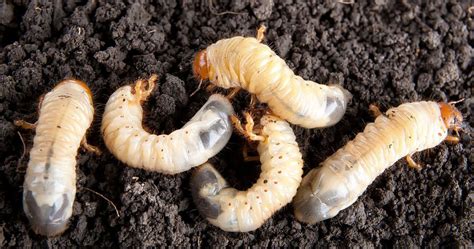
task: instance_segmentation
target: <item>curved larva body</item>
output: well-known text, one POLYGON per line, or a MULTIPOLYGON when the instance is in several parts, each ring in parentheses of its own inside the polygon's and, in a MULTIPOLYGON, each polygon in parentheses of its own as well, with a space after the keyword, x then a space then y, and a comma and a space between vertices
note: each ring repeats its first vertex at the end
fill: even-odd
POLYGON ((143 110, 137 96, 133 94, 131 86, 125 86, 118 89, 109 99, 106 105, 101 128, 106 146, 119 160, 130 166, 147 170, 170 174, 180 173, 205 162, 220 151, 226 144, 232 133, 232 125, 229 117, 234 113, 231 105, 227 99, 220 95, 212 95, 206 103, 184 127, 167 135, 157 135, 151 134, 144 130, 142 126, 143 110))
POLYGON ((431 102, 416 102, 404 104, 388 110, 385 115, 380 115, 374 122, 367 125, 363 132, 358 134, 355 138, 322 163, 321 167, 312 170, 305 176, 296 196, 293 202, 297 219, 304 222, 315 223, 335 216, 341 210, 353 204, 378 175, 402 157, 436 146, 446 138, 448 130, 442 118, 439 103, 431 102))
POLYGON ((39 119, 37 123, 33 147, 30 152, 30 158, 25 177, 23 196, 23 204, 24 210, 35 232, 48 236, 54 236, 64 231, 67 227, 68 220, 72 213, 72 208, 76 191, 76 173, 75 168, 77 151, 84 136, 93 119, 94 111, 90 91, 84 83, 76 80, 64 80, 50 92, 45 95, 41 105, 39 119))
POLYGON ((345 112, 347 104, 351 97, 351 93, 336 85, 330 86, 318 84, 312 81, 305 80, 299 76, 296 76, 283 60, 274 53, 268 46, 261 43, 254 37, 237 37, 221 40, 205 49, 209 78, 212 83, 223 88, 241 87, 257 96, 258 100, 268 104, 272 112, 291 123, 307 128, 325 127, 330 126, 338 122, 345 112))
POLYGON ((290 202, 295 194, 302 178, 302 169, 303 165, 302 156, 295 140, 295 136, 288 123, 270 115, 262 117, 261 123, 263 127, 262 135, 268 139, 259 143, 258 148, 261 164, 261 174, 257 182, 247 191, 239 191, 228 186, 226 182, 218 172, 208 163, 197 168, 191 179, 191 188, 194 200, 201 214, 212 224, 226 231, 239 232, 245 232, 257 229, 278 210, 290 202))

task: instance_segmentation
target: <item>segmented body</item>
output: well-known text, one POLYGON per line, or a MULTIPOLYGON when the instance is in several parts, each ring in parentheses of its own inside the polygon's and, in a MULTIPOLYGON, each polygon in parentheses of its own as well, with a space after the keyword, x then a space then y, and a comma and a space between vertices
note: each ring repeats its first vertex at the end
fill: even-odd
POLYGON ((260 124, 264 126, 261 135, 267 138, 258 144, 258 150, 262 166, 260 177, 252 187, 246 191, 240 191, 228 186, 226 182, 211 164, 207 163, 197 168, 191 179, 191 188, 194 200, 201 214, 212 224, 226 231, 239 232, 245 232, 257 229, 278 210, 290 202, 294 195, 301 181, 303 164, 302 157, 295 139, 294 133, 288 123, 274 116, 268 115, 262 118, 260 124))
POLYGON ((242 88, 257 96, 258 100, 267 104, 274 114, 294 124, 307 128, 325 127, 330 126, 338 122, 345 112, 347 104, 351 97, 350 93, 339 86, 335 85, 330 86, 319 84, 296 75, 281 58, 276 55, 268 46, 261 43, 255 38, 239 36, 221 40, 206 48, 205 53, 207 59, 208 75, 211 83, 224 88, 242 88))
POLYGON ((72 213, 72 208, 76 191, 76 172, 75 168, 77 151, 84 136, 93 119, 93 108, 90 90, 83 82, 75 80, 64 80, 50 92, 45 95, 41 105, 39 119, 37 123, 33 147, 30 152, 30 158, 25 177, 23 196, 23 204, 24 210, 33 228, 37 233, 48 236, 54 236, 64 231, 67 227, 68 220, 72 213))
POLYGON ((132 167, 169 174, 180 173, 205 162, 220 151, 226 144, 232 133, 232 127, 229 116, 233 113, 233 108, 227 99, 220 95, 212 95, 206 103, 184 127, 167 135, 159 135, 151 134, 143 129, 142 123, 143 115, 143 110, 137 95, 132 92, 132 86, 125 86, 118 89, 109 99, 106 105, 101 128, 106 146, 119 160, 132 167))
POLYGON ((372 182, 375 178, 401 158, 419 151, 434 147, 442 142, 448 134, 448 129, 443 121, 439 104, 434 102, 415 102, 400 105, 399 107, 389 109, 385 114, 376 118, 375 122, 367 125, 363 132, 358 134, 355 138, 322 163, 321 167, 312 170, 305 176, 294 200, 295 215, 298 220, 310 223, 315 223, 335 216, 342 210, 353 204, 372 182))

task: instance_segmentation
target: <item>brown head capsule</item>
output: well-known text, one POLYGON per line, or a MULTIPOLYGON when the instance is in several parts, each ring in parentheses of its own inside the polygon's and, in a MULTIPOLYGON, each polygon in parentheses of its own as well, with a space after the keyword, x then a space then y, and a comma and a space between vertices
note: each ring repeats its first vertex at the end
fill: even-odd
POLYGON ((438 104, 440 108, 441 114, 443 121, 448 129, 453 130, 457 132, 461 129, 463 118, 461 112, 455 107, 453 103, 449 103, 439 102, 438 104))
POLYGON ((88 96, 90 101, 92 102, 92 95, 93 95, 90 89, 85 82, 81 81, 82 80, 72 79, 67 79, 69 80, 64 80, 57 84, 54 88, 55 89, 59 87, 64 85, 65 84, 69 84, 71 83, 76 84, 82 87, 85 92, 88 96))
POLYGON ((202 50, 197 53, 194 60, 193 65, 193 72, 195 77, 201 80, 205 80, 209 78, 209 74, 208 67, 207 59, 206 50, 202 50))

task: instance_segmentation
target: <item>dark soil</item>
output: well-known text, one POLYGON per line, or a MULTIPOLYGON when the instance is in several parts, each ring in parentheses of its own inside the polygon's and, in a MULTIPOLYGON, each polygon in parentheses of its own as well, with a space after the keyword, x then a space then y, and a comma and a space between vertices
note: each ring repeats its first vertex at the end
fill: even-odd
MULTIPOLYGON (((318 246, 325 247, 472 247, 473 184, 472 165, 474 158, 473 135, 473 75, 474 15, 467 10, 474 3, 467 1, 356 0, 354 5, 342 4, 332 0, 320 1, 251 1, 174 1, 84 1, 2 0, 0 4, 0 149, 2 163, 0 167, 0 247, 73 247, 82 246, 113 247, 141 247, 153 245, 181 247, 237 246, 288 247, 318 246), (193 78, 191 64, 194 53, 219 39, 239 35, 254 36, 256 28, 262 23, 269 27, 265 41, 302 77, 324 83, 340 83, 354 95, 344 119, 333 128, 309 130, 295 127, 307 172, 351 139, 373 120, 368 111, 369 103, 377 103, 384 109, 406 102, 420 100, 467 100, 457 105, 467 119, 461 142, 456 145, 442 144, 431 150, 417 154, 415 158, 425 166, 420 172, 410 169, 402 159, 380 176, 357 202, 334 218, 315 225, 306 225, 295 221, 290 204, 256 231, 248 233, 228 233, 210 225, 200 216, 191 198, 189 187, 190 172, 169 176, 126 167, 107 152, 99 132, 101 115, 109 95, 118 87, 155 72, 160 75, 160 89, 154 92, 145 106, 147 112, 145 125, 156 132, 170 132, 182 126, 205 101, 209 94, 202 90, 189 98, 198 82, 193 78), (94 92, 96 119, 88 134, 89 143, 100 146, 105 153, 100 157, 80 150, 78 154, 78 190, 69 229, 59 237, 48 239, 33 234, 22 210, 22 187, 27 156, 21 159, 23 148, 18 132, 25 138, 27 151, 31 148, 34 132, 16 129, 11 122, 16 119, 36 120, 38 99, 64 77, 75 77, 86 81, 94 92), (120 218, 109 203, 83 187, 93 189, 111 199, 119 208, 120 218), (226 9, 238 13, 217 15, 226 9)), ((249 187, 258 176, 259 168, 257 163, 244 163, 240 152, 245 141, 235 135, 226 148, 214 159, 227 178, 239 188, 249 187)), ((242 111, 250 99, 246 93, 240 93, 234 103, 235 110, 242 111)))

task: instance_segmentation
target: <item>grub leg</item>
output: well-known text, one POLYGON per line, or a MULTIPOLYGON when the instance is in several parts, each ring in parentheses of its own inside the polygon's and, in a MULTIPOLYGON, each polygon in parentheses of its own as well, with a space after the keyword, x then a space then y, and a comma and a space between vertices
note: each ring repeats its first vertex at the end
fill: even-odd
POLYGON ((416 163, 412 157, 412 155, 407 155, 406 158, 407 162, 409 166, 409 167, 419 170, 423 169, 422 168, 422 166, 420 164, 416 163))
POLYGON ((266 27, 263 25, 261 25, 257 31, 257 34, 256 39, 260 42, 262 42, 264 38, 264 34, 266 30, 266 27))
POLYGON ((369 109, 372 115, 376 118, 381 115, 383 115, 378 106, 374 104, 370 104, 369 107, 369 109))
POLYGON ((445 142, 446 141, 450 143, 455 144, 459 143, 460 139, 460 138, 456 136, 449 135, 445 138, 445 142))
POLYGON ((23 129, 35 129, 37 125, 37 123, 30 123, 23 120, 15 120, 14 123, 14 125, 22 128, 23 129))
POLYGON ((100 154, 101 156, 101 152, 99 148, 95 146, 88 144, 86 137, 84 136, 81 142, 82 147, 83 147, 86 151, 91 152, 99 156, 100 154))

